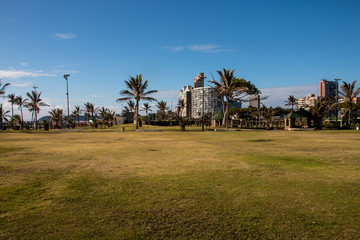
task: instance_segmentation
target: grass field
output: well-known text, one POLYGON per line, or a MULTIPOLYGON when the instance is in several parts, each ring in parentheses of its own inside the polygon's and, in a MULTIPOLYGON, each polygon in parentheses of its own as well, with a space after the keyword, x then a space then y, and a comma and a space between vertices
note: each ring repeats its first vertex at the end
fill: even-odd
POLYGON ((0 133, 0 239, 301 239, 360 239, 360 133, 355 131, 319 131, 301 132, 244 130, 237 132, 202 132, 195 128, 187 128, 192 131, 181 132, 176 128, 165 128, 163 132, 121 132, 119 127, 105 130, 61 133, 50 132, 26 133, 0 133))

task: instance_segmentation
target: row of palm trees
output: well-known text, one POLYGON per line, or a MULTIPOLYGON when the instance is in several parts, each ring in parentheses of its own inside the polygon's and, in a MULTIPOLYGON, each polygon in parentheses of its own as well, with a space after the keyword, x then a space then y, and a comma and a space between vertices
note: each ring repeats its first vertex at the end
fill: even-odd
MULTIPOLYGON (((24 98, 21 96, 16 96, 15 94, 11 94, 7 95, 8 101, 11 104, 11 120, 15 120, 20 123, 20 125, 21 129, 22 129, 24 125, 23 114, 23 109, 24 107, 28 109, 32 114, 32 118, 34 119, 34 127, 36 130, 37 126, 37 118, 38 114, 40 111, 40 107, 45 106, 50 106, 44 102, 41 98, 41 96, 42 92, 38 92, 37 90, 34 90, 30 92, 25 93, 28 98, 24 98), (20 111, 21 115, 20 117, 15 117, 14 114, 14 105, 17 105, 20 111)), ((2 84, 0 79, 0 96, 4 96, 6 88, 11 84, 8 83, 2 84)), ((1 107, 1 118, 0 120, 2 125, 2 120, 4 119, 8 121, 8 117, 10 117, 8 114, 9 110, 4 112, 2 106, 1 107)))
MULTIPOLYGON (((334 111, 337 109, 341 109, 342 115, 347 116, 347 124, 349 128, 352 122, 356 122, 354 112, 360 112, 360 102, 356 100, 360 92, 360 87, 356 89, 355 85, 357 81, 356 80, 351 83, 346 83, 348 82, 343 81, 343 83, 340 87, 340 91, 338 92, 340 101, 338 101, 336 96, 334 97, 330 96, 326 98, 315 99, 313 105, 308 107, 316 122, 317 127, 321 129, 322 119, 327 116, 330 111, 334 111)), ((298 105, 297 104, 297 99, 293 95, 289 95, 285 105, 287 106, 291 106, 294 112, 294 106, 298 105)), ((337 112, 334 114, 338 114, 337 112)))

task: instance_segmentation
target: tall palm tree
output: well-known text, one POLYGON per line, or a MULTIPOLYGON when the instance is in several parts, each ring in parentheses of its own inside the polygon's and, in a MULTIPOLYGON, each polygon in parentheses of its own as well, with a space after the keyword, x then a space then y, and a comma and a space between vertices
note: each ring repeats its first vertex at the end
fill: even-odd
POLYGON ((222 125, 225 125, 228 129, 228 117, 229 113, 230 103, 236 100, 239 100, 250 93, 256 90, 258 92, 254 85, 244 79, 237 78, 234 74, 236 69, 232 70, 224 68, 222 71, 217 71, 220 78, 220 82, 213 80, 209 81, 216 86, 214 88, 218 95, 218 96, 226 99, 226 103, 225 110, 223 118, 223 122, 222 125), (249 89, 253 87, 255 89, 249 89))
POLYGON ((148 112, 153 110, 151 110, 151 105, 148 103, 144 103, 142 107, 142 108, 146 113, 147 116, 148 114, 148 112))
POLYGON ((98 110, 99 109, 94 107, 96 106, 92 103, 88 102, 84 104, 85 106, 85 114, 87 117, 89 121, 91 116, 91 120, 95 121, 96 119, 96 115, 98 110))
POLYGON ((21 113, 21 131, 23 127, 23 106, 24 106, 28 103, 28 99, 23 99, 22 96, 17 96, 16 99, 16 105, 20 106, 19 107, 19 109, 21 113))
POLYGON ((50 106, 44 102, 43 101, 41 98, 41 96, 42 92, 39 93, 35 90, 26 93, 29 99, 29 101, 26 105, 26 106, 29 110, 31 112, 34 114, 34 129, 37 129, 37 115, 40 111, 40 107, 43 106, 50 106))
POLYGON ((74 106, 74 110, 72 112, 73 116, 74 114, 75 120, 75 122, 77 118, 77 124, 79 124, 80 115, 82 111, 80 106, 74 106))
POLYGON ((53 109, 48 113, 51 115, 51 119, 54 123, 55 128, 61 128, 61 126, 63 119, 63 109, 55 108, 57 109, 53 109))
POLYGON ((292 106, 292 111, 294 111, 294 106, 296 105, 297 101, 297 99, 293 96, 295 95, 290 95, 289 94, 288 99, 286 102, 285 106, 292 106))
POLYGON ((5 93, 6 88, 11 84, 9 83, 4 83, 6 84, 1 83, 1 78, 0 81, 0 97, 2 97, 5 93))
POLYGON ((14 94, 10 94, 6 97, 8 98, 8 102, 11 103, 11 107, 12 109, 11 113, 11 117, 15 116, 13 115, 14 111, 13 105, 16 103, 16 95, 14 94))
POLYGON ((158 104, 156 105, 158 109, 158 117, 162 120, 166 119, 165 118, 167 108, 168 109, 167 104, 168 103, 162 100, 161 101, 156 103, 158 104))
POLYGON ((149 122, 149 119, 148 112, 153 110, 151 110, 151 105, 148 103, 144 103, 142 107, 142 108, 145 112, 147 117, 147 122, 149 122))
POLYGON ((345 105, 348 111, 348 126, 350 127, 351 120, 352 114, 352 109, 353 107, 356 103, 356 98, 360 93, 360 88, 355 89, 355 85, 357 81, 356 79, 355 81, 351 83, 347 83, 343 81, 343 85, 339 87, 342 89, 339 92, 339 93, 342 104, 343 105, 345 105))
MULTIPOLYGON (((11 84, 9 83, 5 83, 4 85, 1 81, 1 78, 0 80, 0 98, 3 97, 3 96, 5 93, 6 88, 11 84)), ((4 105, 0 104, 1 111, 0 120, 0 128, 2 129, 3 114, 4 114, 3 106, 4 105)))
POLYGON ((119 102, 127 100, 134 99, 136 102, 135 111, 136 125, 136 129, 138 129, 139 123, 138 119, 139 105, 139 101, 142 100, 151 101, 155 101, 155 99, 151 97, 149 97, 149 95, 157 92, 157 90, 151 90, 147 92, 146 91, 148 84, 148 80, 142 81, 142 76, 143 75, 139 74, 135 78, 131 76, 130 75, 128 81, 124 81, 127 89, 120 92, 120 96, 121 95, 126 97, 119 98, 115 101, 119 102))

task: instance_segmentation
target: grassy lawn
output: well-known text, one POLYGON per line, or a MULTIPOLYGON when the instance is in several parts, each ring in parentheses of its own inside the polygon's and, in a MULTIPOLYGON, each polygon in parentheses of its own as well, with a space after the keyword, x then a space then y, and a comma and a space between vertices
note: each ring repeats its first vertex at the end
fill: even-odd
POLYGON ((191 126, 190 131, 182 132, 175 128, 164 128, 164 132, 136 132, 132 131, 120 132, 120 126, 111 129, 77 132, 0 133, 0 239, 243 239, 360 239, 360 131, 321 131, 301 132, 244 130, 237 132, 202 132, 191 126))

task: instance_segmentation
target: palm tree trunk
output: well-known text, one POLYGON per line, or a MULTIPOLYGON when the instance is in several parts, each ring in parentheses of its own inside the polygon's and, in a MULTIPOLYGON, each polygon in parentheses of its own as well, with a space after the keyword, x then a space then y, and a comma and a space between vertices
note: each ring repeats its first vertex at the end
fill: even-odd
POLYGON ((351 118, 351 106, 349 106, 349 110, 348 123, 348 128, 350 128, 351 118))
POLYGON ((35 113, 34 117, 35 115, 34 124, 34 128, 36 131, 37 127, 37 112, 35 109, 35 113))
POLYGON ((14 110, 13 107, 13 103, 11 103, 12 111, 12 117, 13 119, 13 114, 14 110))
POLYGON ((223 124, 221 125, 225 125, 226 128, 228 128, 228 117, 229 105, 229 101, 227 101, 226 106, 225 112, 223 118, 223 124))
POLYGON ((138 110, 139 100, 136 100, 136 106, 135 110, 136 120, 136 128, 137 130, 139 125, 138 118, 138 110))
POLYGON ((23 115, 22 106, 20 106, 21 116, 21 130, 23 130, 23 115))

